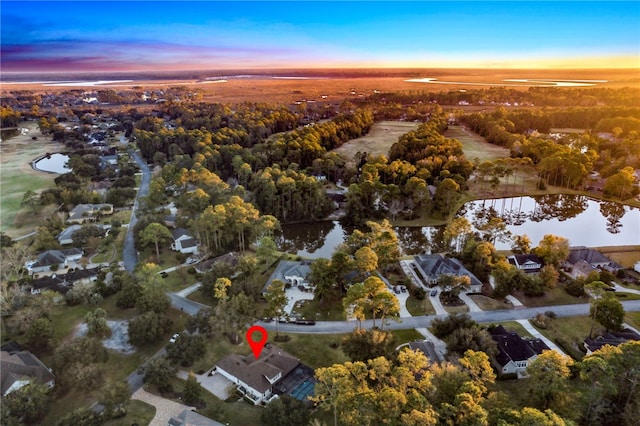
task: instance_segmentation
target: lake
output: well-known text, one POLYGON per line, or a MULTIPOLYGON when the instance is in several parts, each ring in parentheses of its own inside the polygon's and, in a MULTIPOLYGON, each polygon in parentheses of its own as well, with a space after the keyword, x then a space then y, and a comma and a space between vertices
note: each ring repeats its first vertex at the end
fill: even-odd
MULTIPOLYGON (((466 203, 458 213, 468 218, 472 224, 480 223, 494 216, 501 217, 507 225, 507 229, 514 235, 527 235, 535 246, 547 234, 553 234, 567 238, 572 246, 586 246, 590 247, 630 245, 640 245, 640 209, 623 205, 619 203, 602 201, 583 196, 562 194, 555 194, 533 197, 529 196, 475 201, 466 203)), ((352 230, 344 228, 339 221, 327 221, 314 224, 305 224, 283 225, 282 231, 275 239, 280 250, 311 258, 330 257, 336 248, 352 230)), ((442 233, 445 227, 395 227, 403 253, 408 255, 426 252, 441 252, 442 233)), ((511 243, 497 241, 495 245, 498 250, 510 249, 511 243)))
POLYGON ((55 153, 54 154, 50 154, 34 162, 33 166, 36 170, 53 173, 62 174, 66 173, 71 171, 71 169, 66 167, 66 163, 68 162, 69 158, 66 154, 55 153))

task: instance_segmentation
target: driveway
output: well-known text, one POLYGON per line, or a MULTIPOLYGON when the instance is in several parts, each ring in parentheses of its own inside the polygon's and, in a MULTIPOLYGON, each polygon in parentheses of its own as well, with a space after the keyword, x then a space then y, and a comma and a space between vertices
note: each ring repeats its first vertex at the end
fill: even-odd
POLYGON ((140 400, 153 406, 156 408, 155 416, 149 424, 149 426, 166 426, 171 418, 177 416, 186 409, 193 409, 194 407, 187 406, 150 393, 141 388, 132 395, 132 399, 140 400))
POLYGON ((288 300, 288 302, 285 308, 285 313, 291 315, 294 307, 295 303, 300 300, 313 300, 314 296, 314 292, 308 292, 302 291, 295 286, 290 287, 292 288, 286 289, 285 293, 288 300))
MULTIPOLYGON (((223 401, 227 399, 228 395, 228 390, 232 382, 221 374, 215 373, 210 376, 206 373, 201 375, 195 375, 196 379, 201 386, 221 400, 223 401)), ((181 370, 178 373, 178 377, 186 380, 189 373, 185 371, 181 370)))
POLYGON ((138 261, 138 256, 134 244, 133 229, 137 221, 136 211, 138 207, 140 198, 147 195, 151 178, 151 172, 147 164, 142 159, 138 153, 134 152, 132 156, 142 171, 142 178, 132 210, 132 214, 127 231, 123 252, 123 262, 125 269, 129 272, 133 271, 138 261))
POLYGON ((472 312, 482 312, 482 309, 465 293, 461 292, 458 297, 469 307, 469 311, 472 312))

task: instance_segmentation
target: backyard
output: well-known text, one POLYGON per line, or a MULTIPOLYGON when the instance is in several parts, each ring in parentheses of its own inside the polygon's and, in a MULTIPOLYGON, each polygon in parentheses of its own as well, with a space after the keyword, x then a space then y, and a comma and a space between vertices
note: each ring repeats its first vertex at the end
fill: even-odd
POLYGON ((348 141, 338 148, 332 150, 351 160, 357 152, 366 152, 370 155, 381 155, 388 156, 389 150, 392 144, 398 141, 400 136, 416 129, 420 123, 411 122, 389 121, 382 121, 374 124, 367 135, 348 141))

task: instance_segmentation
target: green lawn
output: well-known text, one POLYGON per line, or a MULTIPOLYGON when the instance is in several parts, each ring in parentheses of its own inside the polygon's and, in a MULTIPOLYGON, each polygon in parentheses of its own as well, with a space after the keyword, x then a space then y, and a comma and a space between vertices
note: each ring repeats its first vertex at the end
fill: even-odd
POLYGON ((339 321, 347 319, 343 306, 341 302, 329 303, 321 307, 319 303, 316 299, 304 301, 299 309, 294 309, 293 313, 307 319, 314 319, 324 321, 339 321))
POLYGON ((458 140, 462 143, 465 156, 468 160, 473 161, 476 157, 481 161, 487 160, 491 161, 500 158, 510 158, 510 153, 509 149, 488 143, 485 138, 467 129, 466 130, 461 126, 449 126, 447 130, 444 132, 444 136, 448 138, 453 138, 458 140))
POLYGON ((518 333, 522 337, 532 337, 526 329, 519 323, 515 321, 505 321, 503 322, 497 322, 489 324, 482 324, 483 326, 496 325, 502 325, 506 330, 518 333))
POLYGON ((104 426, 134 425, 132 424, 145 425, 149 425, 155 414, 156 410, 155 407, 139 400, 130 400, 127 406, 127 414, 122 418, 111 420, 106 422, 104 426))
POLYGON ((419 300, 412 296, 407 299, 406 307, 409 312, 412 316, 431 315, 435 315, 435 310, 430 302, 428 297, 422 300, 419 300))
POLYGON ((543 296, 533 297, 526 296, 521 292, 514 293, 514 296, 527 307, 538 307, 571 304, 575 304, 588 303, 588 297, 579 298, 571 295, 566 292, 562 285, 558 285, 557 287, 546 292, 543 296))
POLYGON ((578 317, 556 318, 551 321, 549 327, 545 329, 537 328, 541 333, 556 343, 568 354, 577 360, 581 360, 585 354, 582 349, 584 339, 588 336, 593 325, 593 335, 599 335, 605 331, 603 327, 598 324, 593 322, 591 318, 587 316, 578 317))
POLYGON ((626 323, 637 329, 640 329, 640 312, 627 312, 624 319, 626 323))
MULTIPOLYGON (((328 335, 311 335, 287 333, 291 340, 283 343, 281 342, 275 343, 288 352, 299 358, 301 362, 313 368, 325 367, 330 366, 336 363, 343 363, 349 360, 340 347, 333 348, 331 344, 340 343, 345 335, 344 334, 328 335)), ((273 336, 269 336, 271 342, 273 336)))
POLYGON ((506 303, 503 301, 499 301, 495 299, 482 295, 470 295, 469 297, 483 310, 495 310, 508 309, 514 307, 510 303, 506 303))
POLYGON ((398 345, 405 343, 410 342, 417 340, 423 340, 425 337, 414 329, 408 329, 406 330, 392 330, 392 334, 396 337, 398 345))

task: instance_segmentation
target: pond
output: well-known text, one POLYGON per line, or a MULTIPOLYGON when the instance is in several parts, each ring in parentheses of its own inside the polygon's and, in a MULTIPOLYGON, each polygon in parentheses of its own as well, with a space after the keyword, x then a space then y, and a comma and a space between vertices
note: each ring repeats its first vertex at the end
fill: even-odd
MULTIPOLYGON (((528 235, 534 246, 547 234, 553 234, 567 238, 572 246, 585 246, 592 247, 603 246, 640 245, 640 209, 623 205, 619 203, 602 201, 583 196, 562 194, 554 194, 534 197, 518 197, 475 201, 465 204, 458 213, 470 219, 471 224, 478 224, 494 216, 501 217, 507 225, 507 229, 514 235, 528 235)), ((337 221, 327 221, 314 224, 283 225, 282 231, 275 240, 280 250, 310 258, 330 257, 336 248, 352 230, 344 227, 337 221)), ((407 255, 441 251, 443 226, 437 227, 395 227, 402 252, 407 255)), ((498 241, 494 243, 498 250, 510 249, 511 241, 504 242, 498 241)))
POLYGON ((65 166, 69 159, 69 156, 64 154, 58 153, 48 154, 33 163, 34 169, 41 171, 60 174, 63 174, 71 171, 71 169, 65 166))

